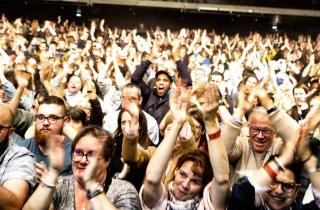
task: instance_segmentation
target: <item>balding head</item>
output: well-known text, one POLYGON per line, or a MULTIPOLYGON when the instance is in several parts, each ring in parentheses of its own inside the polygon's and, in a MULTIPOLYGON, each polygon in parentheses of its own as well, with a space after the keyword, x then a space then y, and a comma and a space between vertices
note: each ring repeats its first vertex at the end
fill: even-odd
POLYGON ((0 104, 0 125, 5 127, 12 126, 13 122, 13 114, 11 110, 10 111, 9 107, 4 104, 0 104))
POLYGON ((265 109, 261 107, 254 109, 249 118, 249 143, 251 147, 255 152, 262 153, 266 152, 271 146, 272 144, 275 133, 272 123, 272 122, 267 113, 265 109))
POLYGON ((13 131, 12 127, 13 119, 13 114, 11 110, 5 105, 4 104, 0 104, 0 157, 6 149, 8 145, 9 141, 9 139, 13 131))

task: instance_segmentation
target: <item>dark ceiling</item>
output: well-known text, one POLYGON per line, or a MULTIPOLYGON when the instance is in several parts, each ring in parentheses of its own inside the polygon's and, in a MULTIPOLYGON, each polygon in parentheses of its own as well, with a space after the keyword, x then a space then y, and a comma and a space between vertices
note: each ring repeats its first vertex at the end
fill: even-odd
POLYGON ((320 9, 320 0, 175 0, 167 0, 170 1, 181 2, 198 3, 202 3, 223 4, 227 4, 242 5, 259 6, 274 7, 285 8, 306 9, 312 9, 310 10, 320 9))

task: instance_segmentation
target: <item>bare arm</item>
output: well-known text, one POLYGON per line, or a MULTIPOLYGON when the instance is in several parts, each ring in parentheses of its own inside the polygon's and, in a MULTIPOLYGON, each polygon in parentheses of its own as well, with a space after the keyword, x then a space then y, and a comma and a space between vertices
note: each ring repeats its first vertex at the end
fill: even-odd
POLYGON ((1 193, 0 200, 0 209, 13 210, 17 210, 21 209, 21 207, 22 203, 20 202, 18 197, 11 191, 5 187, 4 186, 0 186, 0 195, 1 193))
POLYGON ((171 128, 166 135, 149 162, 146 172, 146 175, 144 183, 144 189, 142 195, 143 202, 148 206, 152 208, 159 200, 162 194, 163 190, 161 183, 161 179, 167 167, 169 161, 171 157, 172 151, 175 144, 176 139, 183 125, 187 118, 187 103, 186 101, 188 97, 186 97, 189 93, 186 89, 181 87, 177 87, 171 95, 170 98, 170 109, 173 116, 173 122, 171 128))
POLYGON ((19 105, 20 100, 24 90, 28 85, 29 80, 31 77, 30 73, 22 71, 17 70, 16 72, 15 70, 15 77, 18 84, 18 87, 14 95, 9 104, 9 107, 12 112, 15 113, 17 112, 17 109, 19 105))
POLYGON ((56 135, 51 137, 51 139, 46 143, 49 143, 49 147, 48 151, 49 157, 49 166, 47 172, 43 176, 39 185, 35 191, 28 200, 26 204, 24 205, 23 210, 45 210, 52 209, 52 203, 51 203, 53 196, 57 179, 60 171, 62 170, 64 163, 64 148, 63 143, 65 137, 56 135))
POLYGON ((206 132, 208 136, 212 136, 212 134, 219 134, 214 137, 208 137, 208 147, 211 165, 213 170, 214 176, 211 183, 210 190, 210 196, 212 204, 216 210, 226 210, 226 203, 229 185, 229 165, 226 148, 225 149, 224 143, 220 135, 220 130, 216 116, 217 116, 217 112, 219 100, 219 91, 217 86, 209 83, 204 85, 196 95, 197 99, 196 104, 203 114, 203 118, 205 125, 206 132), (200 101, 205 101, 201 104, 200 101), (202 93, 200 92, 202 89, 202 93))

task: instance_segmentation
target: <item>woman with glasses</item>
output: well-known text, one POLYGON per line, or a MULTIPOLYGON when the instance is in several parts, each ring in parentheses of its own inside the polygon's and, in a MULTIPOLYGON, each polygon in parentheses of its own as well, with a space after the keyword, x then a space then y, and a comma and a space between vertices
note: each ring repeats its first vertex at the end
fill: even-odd
POLYGON ((137 192, 131 184, 125 181, 116 179, 112 179, 108 172, 108 168, 114 149, 114 144, 111 135, 100 127, 96 126, 89 126, 81 130, 75 138, 73 146, 72 161, 72 165, 73 175, 62 177, 57 177, 63 165, 63 149, 59 143, 61 140, 61 136, 54 136, 52 140, 49 152, 50 164, 47 171, 43 176, 40 184, 26 204, 23 209, 30 210, 34 209, 41 210, 53 209, 74 210, 124 209, 131 210, 140 209, 140 206, 137 192), (91 166, 92 164, 96 167, 91 166))

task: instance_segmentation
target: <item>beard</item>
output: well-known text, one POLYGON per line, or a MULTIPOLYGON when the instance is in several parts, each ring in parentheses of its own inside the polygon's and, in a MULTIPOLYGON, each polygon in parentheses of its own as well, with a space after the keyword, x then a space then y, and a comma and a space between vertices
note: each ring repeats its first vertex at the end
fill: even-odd
POLYGON ((0 144, 0 156, 5 152, 9 144, 9 137, 10 139, 9 135, 10 136, 8 132, 7 134, 4 138, 0 144))
POLYGON ((35 140, 37 144, 43 147, 46 147, 46 143, 49 136, 49 133, 42 132, 41 130, 37 129, 35 129, 35 140))

